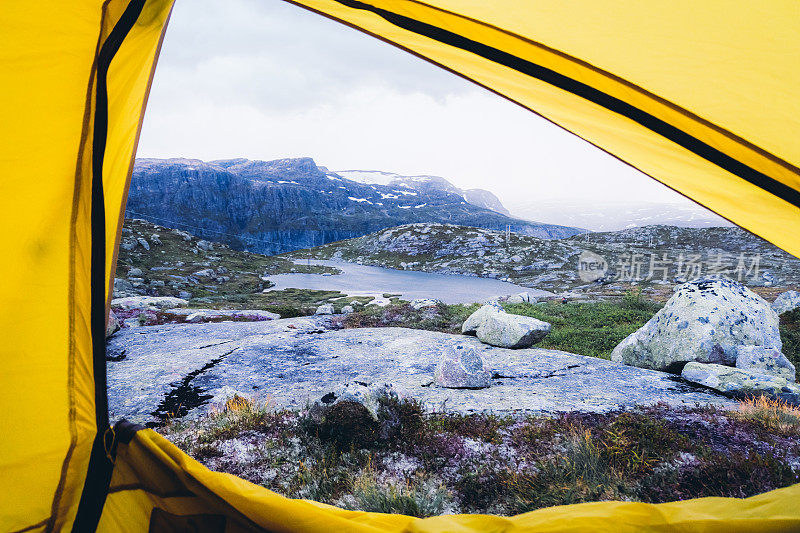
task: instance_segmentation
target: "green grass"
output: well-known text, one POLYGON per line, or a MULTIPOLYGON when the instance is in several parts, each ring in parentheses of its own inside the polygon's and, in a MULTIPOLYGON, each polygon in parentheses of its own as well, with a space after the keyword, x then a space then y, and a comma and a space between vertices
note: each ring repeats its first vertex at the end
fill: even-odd
POLYGON ((548 322, 552 325, 551 331, 538 346, 544 348, 560 350, 583 355, 609 359, 612 351, 622 340, 645 324, 660 308, 659 304, 647 302, 634 305, 624 301, 576 302, 560 303, 549 301, 539 304, 514 304, 503 306, 510 313, 533 317, 548 322))
MULTIPOLYGON (((551 301, 537 304, 507 304, 503 306, 509 313, 534 317, 549 322, 552 326, 551 332, 536 346, 608 359, 612 350, 623 339, 646 323, 661 305, 645 301, 626 301, 622 300, 581 303, 576 302, 560 303, 551 301)), ((413 309, 407 304, 397 304, 384 307, 370 306, 341 320, 344 327, 403 327, 459 334, 465 319, 478 308, 480 304, 440 304, 434 308, 413 309)))
POLYGON ((353 507, 359 510, 383 513, 400 514, 422 518, 442 514, 450 498, 449 492, 440 485, 420 479, 410 479, 403 483, 382 483, 377 480, 374 472, 368 470, 356 481, 353 493, 356 503, 353 507))

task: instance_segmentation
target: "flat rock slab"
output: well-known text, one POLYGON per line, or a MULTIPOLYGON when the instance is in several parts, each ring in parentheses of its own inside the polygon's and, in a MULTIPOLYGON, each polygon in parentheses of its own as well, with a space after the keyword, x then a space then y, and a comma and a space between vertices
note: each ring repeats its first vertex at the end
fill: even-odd
POLYGON ((661 402, 674 406, 715 405, 722 407, 735 405, 734 400, 681 381, 673 375, 554 350, 534 348, 512 350, 484 345, 473 337, 401 328, 327 329, 330 317, 310 317, 262 322, 235 322, 149 326, 122 330, 108 342, 109 365, 108 383, 112 420, 123 418, 143 424, 155 420, 152 414, 168 394, 182 384, 213 398, 200 405, 186 405, 192 417, 206 411, 211 403, 233 390, 267 399, 277 408, 302 408, 349 382, 375 383, 390 382, 430 408, 462 412, 547 413, 571 411, 600 412, 661 402), (443 350, 454 343, 473 347, 481 353, 492 372, 491 388, 477 390, 441 388, 433 384, 433 375, 443 350))

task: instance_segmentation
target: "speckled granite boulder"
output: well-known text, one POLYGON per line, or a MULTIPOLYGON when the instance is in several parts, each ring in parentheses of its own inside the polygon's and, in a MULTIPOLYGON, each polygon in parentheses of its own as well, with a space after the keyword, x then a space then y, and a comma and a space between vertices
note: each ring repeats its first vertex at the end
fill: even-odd
POLYGON ((789 361, 781 351, 774 348, 769 348, 761 346, 741 346, 737 348, 736 367, 744 370, 776 376, 783 378, 790 382, 794 382, 796 378, 795 366, 789 361))
POLYGON ((528 292, 521 292, 521 293, 509 296, 506 301, 510 304, 529 303, 537 303, 537 297, 533 296, 528 292))
POLYGON ((496 302, 489 302, 481 307, 470 315, 465 321, 462 326, 462 333, 464 334, 475 335, 478 329, 487 317, 491 316, 498 313, 505 313, 504 309, 496 302))
POLYGON ((490 386, 491 374, 482 356, 474 347, 460 344, 455 344, 445 348, 434 374, 435 382, 438 386, 457 389, 466 388, 485 388, 490 386))
POLYGON ((800 386, 794 383, 789 383, 786 379, 777 376, 753 372, 721 365, 690 362, 685 365, 681 375, 685 380, 714 389, 724 394, 737 398, 743 398, 757 396, 765 396, 772 399, 781 400, 794 405, 800 404, 800 386))
POLYGON ((743 345, 763 346, 780 350, 782 346, 778 326, 778 315, 766 301, 741 284, 727 278, 705 278, 686 283, 679 287, 663 308, 642 327, 622 341, 612 352, 612 361, 649 369, 674 372, 680 372, 684 364, 691 362, 722 364, 732 366, 736 364, 737 347, 743 345))
POLYGON ((800 292, 792 290, 780 294, 775 300, 772 305, 772 307, 779 315, 800 307, 800 292))

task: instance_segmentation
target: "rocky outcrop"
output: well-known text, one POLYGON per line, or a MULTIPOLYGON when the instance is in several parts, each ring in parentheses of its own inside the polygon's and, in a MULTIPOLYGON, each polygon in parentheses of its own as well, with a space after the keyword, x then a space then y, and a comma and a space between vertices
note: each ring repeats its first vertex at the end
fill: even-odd
POLYGON ((772 306, 778 315, 800 308, 800 292, 791 290, 780 294, 773 303, 772 306))
POLYGON ((302 409, 330 393, 336 394, 347 383, 390 383, 431 409, 444 409, 464 413, 477 412, 514 413, 601 412, 661 403, 673 406, 708 404, 724 407, 736 405, 734 401, 715 393, 676 381, 667 374, 618 364, 605 360, 538 348, 512 350, 485 345, 472 337, 401 328, 325 329, 330 317, 312 317, 255 322, 229 322, 198 324, 175 324, 122 329, 108 341, 108 386, 112 419, 126 418, 141 424, 155 420, 156 412, 168 417, 178 407, 193 416, 211 409, 210 400, 227 390, 246 392, 270 403, 276 408, 302 409), (492 370, 491 387, 480 389, 450 389, 433 385, 433 375, 442 352, 454 343, 473 347, 492 370))
POLYGON ((434 307, 441 303, 438 299, 425 298, 415 299, 411 300, 410 305, 413 309, 418 310, 428 307, 434 307))
POLYGON ((434 380, 436 385, 447 388, 461 389, 466 388, 472 389, 489 387, 491 383, 491 373, 482 357, 474 347, 462 344, 455 344, 445 348, 434 374, 434 380))
POLYGON ((738 346, 746 345, 761 346, 780 350, 782 345, 778 327, 778 316, 767 302, 744 286, 727 278, 707 278, 689 282, 680 286, 662 309, 641 328, 622 341, 614 350, 611 357, 613 361, 640 367, 664 371, 679 372, 686 363, 691 362, 721 364, 731 366, 736 364, 738 346))
POLYGON ((498 303, 491 303, 483 306, 469 316, 462 326, 462 333, 476 336, 482 342, 489 345, 507 348, 524 348, 532 346, 546 336, 550 330, 550 324, 532 317, 523 316, 506 313, 498 303))
POLYGON ((279 314, 263 310, 251 309, 224 310, 220 309, 187 308, 175 308, 166 310, 167 314, 185 317, 185 322, 195 323, 216 321, 229 319, 234 320, 273 320, 281 318, 279 314))
POLYGON ((144 290, 143 284, 137 283, 138 288, 129 280, 121 278, 114 278, 113 292, 114 298, 121 298, 140 295, 144 290))
POLYGON ((684 365, 681 376, 688 381, 713 389, 735 398, 743 398, 763 396, 784 401, 793 405, 800 405, 800 386, 781 377, 763 373, 759 373, 717 364, 691 362, 684 365))

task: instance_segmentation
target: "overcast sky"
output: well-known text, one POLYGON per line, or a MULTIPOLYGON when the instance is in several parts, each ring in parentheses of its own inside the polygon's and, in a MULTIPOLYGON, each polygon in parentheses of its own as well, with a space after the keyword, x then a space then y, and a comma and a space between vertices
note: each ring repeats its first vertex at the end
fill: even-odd
POLYGON ((331 169, 375 169, 407 174, 441 175, 462 188, 482 187, 494 191, 508 206, 520 201, 566 198, 599 202, 620 200, 682 202, 682 197, 573 136, 521 108, 405 52, 325 18, 277 0, 178 0, 170 23, 152 89, 138 153, 140 157, 192 157, 206 160, 239 157, 262 160, 306 156, 331 169))

